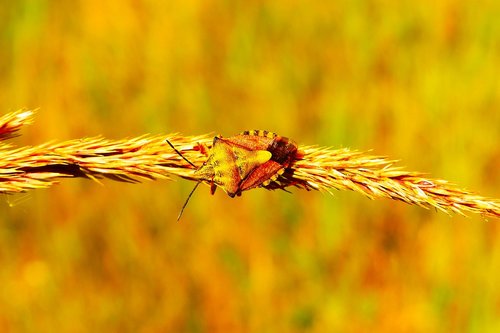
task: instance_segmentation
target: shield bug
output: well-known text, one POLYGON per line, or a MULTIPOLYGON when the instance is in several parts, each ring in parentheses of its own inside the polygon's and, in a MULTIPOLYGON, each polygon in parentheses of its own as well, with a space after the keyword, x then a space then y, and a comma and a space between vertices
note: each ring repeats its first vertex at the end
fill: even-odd
MULTIPOLYGON (((218 136, 214 137, 212 146, 208 153, 208 159, 193 173, 199 182, 191 192, 179 215, 179 219, 193 192, 202 181, 208 182, 211 186, 211 193, 214 194, 217 187, 221 187, 230 197, 239 196, 243 191, 258 187, 267 187, 274 181, 289 167, 296 157, 297 149, 297 144, 291 140, 271 132, 260 130, 253 130, 244 132, 236 136, 225 138, 218 136)), ((194 166, 191 162, 187 161, 175 148, 171 143, 167 141, 172 148, 185 160, 194 166)))

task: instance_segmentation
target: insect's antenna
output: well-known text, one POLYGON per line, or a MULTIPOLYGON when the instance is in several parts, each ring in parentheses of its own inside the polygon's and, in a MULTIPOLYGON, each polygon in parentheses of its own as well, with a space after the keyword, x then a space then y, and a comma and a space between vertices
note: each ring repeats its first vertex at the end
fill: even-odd
POLYGON ((166 139, 166 141, 177 154, 192 166, 195 168, 198 168, 184 156, 178 151, 168 139, 166 139))
POLYGON ((199 186, 200 182, 197 182, 197 183, 193 189, 188 196, 178 216, 177 221, 179 221, 182 215, 184 210, 188 203, 192 195, 198 186, 199 186))
MULTIPOLYGON (((184 210, 188 203, 192 195, 195 191, 198 186, 199 186, 200 182, 199 180, 193 189, 188 196, 183 206, 182 207, 177 219, 177 221, 179 221, 182 215, 184 210)), ((169 144, 172 149, 183 159, 188 163, 195 168, 198 168, 179 152, 168 139, 164 140, 169 144)))

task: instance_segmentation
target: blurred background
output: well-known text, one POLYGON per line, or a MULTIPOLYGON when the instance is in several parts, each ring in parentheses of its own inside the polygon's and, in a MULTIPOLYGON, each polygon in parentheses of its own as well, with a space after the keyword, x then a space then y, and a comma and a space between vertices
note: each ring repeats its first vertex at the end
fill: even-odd
MULTIPOLYGON (((230 136, 247 129, 268 129, 301 143, 364 150, 402 160, 399 165, 448 180, 487 196, 500 198, 500 2, 492 0, 470 1, 435 0, 431 1, 189 1, 96 1, 0 0, 0 114, 22 108, 37 109, 35 123, 22 129, 22 136, 11 141, 20 146, 99 135, 114 139, 141 135, 180 132, 187 135, 211 133, 230 136)), ((105 181, 103 186, 88 180, 64 180, 56 187, 13 196, 0 196, 0 332, 500 332, 500 220, 454 216, 386 200, 370 200, 356 193, 336 192, 332 195, 291 189, 292 194, 258 189, 232 200, 220 190, 212 197, 207 187, 201 187, 192 198, 180 224, 174 220, 194 183, 183 180, 148 182, 135 185, 105 181)))

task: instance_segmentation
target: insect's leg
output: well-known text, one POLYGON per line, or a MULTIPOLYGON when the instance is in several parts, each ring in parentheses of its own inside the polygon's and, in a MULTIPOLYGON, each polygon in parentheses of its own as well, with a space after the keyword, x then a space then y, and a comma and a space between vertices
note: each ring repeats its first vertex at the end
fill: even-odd
POLYGON ((214 195, 214 194, 216 190, 217 186, 213 180, 213 178, 212 176, 211 182, 211 186, 210 190, 212 195, 214 195))

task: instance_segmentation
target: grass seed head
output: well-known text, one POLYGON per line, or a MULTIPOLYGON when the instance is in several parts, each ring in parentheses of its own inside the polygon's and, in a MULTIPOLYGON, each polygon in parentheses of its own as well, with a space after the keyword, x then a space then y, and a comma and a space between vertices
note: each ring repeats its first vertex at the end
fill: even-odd
MULTIPOLYGON (((208 158, 201 147, 211 148, 213 135, 185 136, 176 133, 166 135, 144 135, 136 138, 117 140, 109 140, 102 137, 86 138, 56 143, 48 143, 30 147, 13 148, 5 143, 0 144, 0 193, 15 193, 52 186, 61 178, 80 177, 96 180, 106 178, 117 181, 134 182, 142 180, 169 179, 175 176, 198 182, 200 180, 195 173, 196 168, 191 165, 167 144, 167 140, 186 158, 199 168, 208 158)), ((433 207, 445 212, 463 214, 470 212, 492 217, 500 217, 500 204, 498 200, 486 198, 465 190, 457 188, 446 181, 427 178, 421 173, 405 171, 394 165, 395 161, 347 149, 335 149, 313 146, 299 146, 295 158, 281 175, 272 183, 263 187, 270 189, 284 189, 291 186, 307 190, 331 191, 331 189, 356 191, 370 198, 388 198, 427 208, 433 207)), ((0 118, 0 141, 15 136, 22 125, 31 123, 33 113, 29 111, 16 111, 0 118)))

